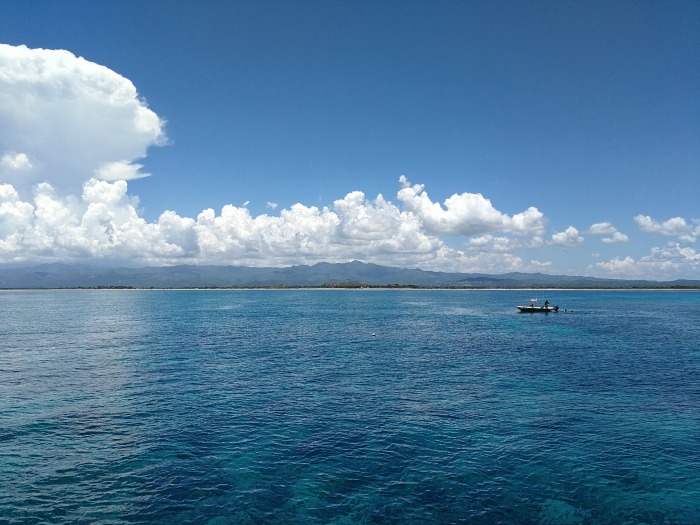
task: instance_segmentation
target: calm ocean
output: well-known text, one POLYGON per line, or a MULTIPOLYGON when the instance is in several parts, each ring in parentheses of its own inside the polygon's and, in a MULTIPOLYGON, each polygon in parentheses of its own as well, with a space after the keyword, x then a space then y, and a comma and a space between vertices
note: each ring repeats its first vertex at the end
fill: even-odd
POLYGON ((159 523, 230 524, 700 524, 700 293, 688 291, 470 291, 372 290, 116 291, 0 291, 0 524, 68 523, 75 524, 159 523), (561 306, 558 314, 519 314, 514 307, 535 297, 561 306))

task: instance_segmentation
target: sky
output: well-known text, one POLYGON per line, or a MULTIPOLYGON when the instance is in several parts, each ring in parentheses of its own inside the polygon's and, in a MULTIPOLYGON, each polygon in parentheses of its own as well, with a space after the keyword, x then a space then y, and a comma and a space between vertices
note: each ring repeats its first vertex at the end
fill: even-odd
POLYGON ((69 0, 5 0, 0 3, 0 265, 63 262, 139 266, 190 264, 273 266, 353 261, 429 270, 500 274, 512 271, 654 280, 700 279, 700 3, 695 1, 404 1, 69 0))

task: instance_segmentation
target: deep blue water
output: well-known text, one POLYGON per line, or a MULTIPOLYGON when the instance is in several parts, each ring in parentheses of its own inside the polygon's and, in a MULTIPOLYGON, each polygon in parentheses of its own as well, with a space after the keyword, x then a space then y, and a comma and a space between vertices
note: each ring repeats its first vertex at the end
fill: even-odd
POLYGON ((540 291, 535 294, 563 308, 558 314, 519 314, 514 306, 529 301, 534 292, 505 291, 339 290, 229 291, 4 291, 0 298, 0 524, 68 523, 323 524, 700 524, 700 292, 540 291))

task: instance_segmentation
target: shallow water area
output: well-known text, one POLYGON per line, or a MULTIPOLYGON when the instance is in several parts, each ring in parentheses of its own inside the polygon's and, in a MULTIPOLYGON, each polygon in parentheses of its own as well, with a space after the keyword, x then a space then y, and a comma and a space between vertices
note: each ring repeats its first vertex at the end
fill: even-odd
POLYGON ((0 292, 3 321, 0 336, 0 524, 63 523, 263 523, 694 524, 700 515, 700 293, 691 291, 313 290, 63 290, 0 292), (561 307, 559 314, 520 314, 514 306, 530 300, 533 293, 561 307))

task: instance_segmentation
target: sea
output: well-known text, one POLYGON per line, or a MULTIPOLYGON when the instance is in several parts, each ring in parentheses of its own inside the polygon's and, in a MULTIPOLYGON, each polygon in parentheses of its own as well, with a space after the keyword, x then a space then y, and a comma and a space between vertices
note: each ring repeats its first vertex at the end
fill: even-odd
POLYGON ((302 289, 294 290, 12 290, 0 292, 0 524, 494 524, 700 524, 700 291, 302 289), (520 314, 515 307, 536 299, 559 305, 559 313, 520 314))

